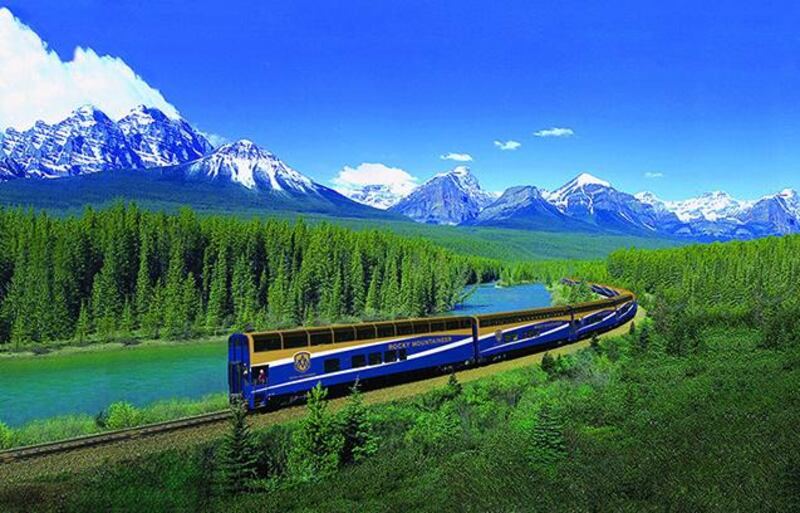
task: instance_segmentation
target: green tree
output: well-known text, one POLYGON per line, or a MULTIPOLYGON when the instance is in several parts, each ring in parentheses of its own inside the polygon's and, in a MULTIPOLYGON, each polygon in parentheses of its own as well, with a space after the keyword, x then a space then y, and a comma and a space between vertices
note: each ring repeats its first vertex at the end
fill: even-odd
POLYGON ((91 325, 88 310, 84 301, 81 305, 79 316, 77 320, 73 339, 80 344, 86 343, 88 341, 88 337, 91 331, 91 325))
POLYGON ((344 438, 334 416, 328 410, 326 399, 328 391, 322 387, 320 382, 307 393, 307 413, 299 428, 293 435, 288 465, 292 477, 302 481, 313 480, 332 473, 338 468, 340 456, 344 442, 344 438))
POLYGON ((347 402, 340 414, 343 438, 340 460, 343 464, 358 462, 377 451, 379 438, 375 433, 374 427, 363 401, 363 397, 360 391, 358 381, 351 388, 347 402))
POLYGON ((547 376, 553 377, 556 371, 556 362, 552 355, 546 351, 542 358, 541 365, 541 369, 549 375, 547 376))
POLYGON ((550 476, 555 476, 555 466, 567 456, 566 446, 563 435, 563 429, 556 416, 549 406, 545 405, 540 410, 530 436, 528 451, 529 461, 533 467, 550 476))
POLYGON ((220 448, 219 460, 220 480, 223 490, 227 494, 237 494, 249 490, 257 476, 257 465, 258 457, 256 443, 247 420, 247 411, 243 400, 233 400, 230 409, 231 413, 228 431, 220 448))

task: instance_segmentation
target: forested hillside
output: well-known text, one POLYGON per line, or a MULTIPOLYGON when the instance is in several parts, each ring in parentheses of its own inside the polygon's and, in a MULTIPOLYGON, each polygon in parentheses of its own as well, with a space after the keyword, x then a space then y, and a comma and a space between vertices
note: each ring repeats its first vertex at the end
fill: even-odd
POLYGON ((323 223, 312 226, 276 220, 244 220, 228 217, 198 217, 188 209, 176 214, 146 212, 133 205, 118 204, 101 212, 88 209, 79 217, 60 218, 17 210, 0 210, 0 343, 23 344, 73 338, 82 342, 94 334, 100 338, 129 337, 134 333, 149 337, 186 337, 223 328, 252 326, 262 328, 380 316, 423 315, 450 310, 468 283, 494 279, 498 274, 497 263, 483 259, 458 256, 421 239, 410 239, 379 231, 353 231, 323 223))
POLYGON ((640 250, 621 250, 613 253, 608 260, 608 271, 614 283, 627 286, 639 293, 641 301, 651 309, 657 320, 661 320, 661 328, 679 334, 682 339, 693 340, 704 326, 719 325, 759 328, 769 344, 794 342, 800 332, 800 236, 784 236, 745 242, 720 243, 654 251, 640 250))

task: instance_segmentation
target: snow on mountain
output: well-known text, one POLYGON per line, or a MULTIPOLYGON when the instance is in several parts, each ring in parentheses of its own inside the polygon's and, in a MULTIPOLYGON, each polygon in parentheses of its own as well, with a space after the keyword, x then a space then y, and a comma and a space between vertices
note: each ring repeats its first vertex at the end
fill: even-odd
POLYGON ((679 221, 672 213, 657 209, 651 204, 641 200, 632 195, 617 190, 608 182, 587 173, 582 173, 554 191, 545 196, 550 203, 566 216, 603 229, 632 233, 657 233, 663 230, 665 226, 670 230, 676 230, 679 221))
POLYGON ((22 177, 24 173, 20 166, 15 162, 0 152, 0 182, 22 177))
POLYGON ((611 184, 588 173, 581 173, 561 187, 550 193, 547 196, 548 201, 563 211, 581 208, 590 213, 594 211, 593 202, 594 193, 598 191, 611 188, 611 184))
POLYGON ((400 195, 393 191, 390 186, 383 184, 369 184, 356 189, 346 190, 340 190, 340 192, 354 201, 383 210, 389 209, 400 201, 404 196, 400 195))
POLYGON ((458 224, 475 218, 480 211, 495 200, 494 195, 481 189, 478 181, 467 166, 458 166, 449 172, 438 174, 420 186, 396 204, 390 210, 407 216, 418 222, 433 224, 458 224))
POLYGON ((186 177, 192 179, 227 180, 250 189, 292 193, 316 193, 325 188, 290 167, 273 154, 248 140, 241 140, 220 146, 210 154, 186 166, 185 173, 186 177))
POLYGON ((212 151, 212 146, 206 138, 196 131, 184 119, 171 119, 158 109, 142 106, 136 108, 118 122, 119 127, 125 136, 133 152, 139 157, 146 167, 153 167, 174 165, 196 159, 212 151))
POLYGON ((22 177, 34 177, 55 178, 118 169, 137 169, 158 166, 177 164, 198 158, 211 149, 207 140, 183 120, 168 119, 159 109, 139 107, 116 123, 96 107, 88 105, 76 109, 69 117, 53 125, 40 121, 30 128, 22 132, 8 127, 0 143, 1 151, 22 169, 22 177))
POLYGON ((666 207, 677 215, 684 223, 702 219, 713 222, 723 220, 736 220, 748 209, 752 206, 752 202, 736 200, 727 193, 720 191, 714 191, 703 194, 699 197, 676 202, 664 202, 666 207))
POLYGON ((754 236, 786 234, 800 232, 800 200, 796 191, 792 189, 786 189, 774 195, 766 196, 755 202, 740 216, 741 221, 752 229, 754 236))
POLYGON ((547 192, 532 186, 518 186, 509 188, 495 201, 486 207, 472 220, 467 221, 467 224, 485 225, 533 229, 553 230, 568 228, 571 223, 573 228, 577 228, 562 212, 547 200, 547 192))

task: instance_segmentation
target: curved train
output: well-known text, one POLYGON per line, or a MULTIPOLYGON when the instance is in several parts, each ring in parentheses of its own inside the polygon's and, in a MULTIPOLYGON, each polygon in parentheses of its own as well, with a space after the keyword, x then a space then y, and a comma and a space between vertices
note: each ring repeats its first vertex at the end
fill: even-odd
MULTIPOLYGON (((255 333, 235 333, 229 337, 228 373, 230 397, 243 397, 250 410, 265 406, 275 399, 300 396, 320 382, 327 387, 391 377, 401 377, 421 371, 456 368, 482 364, 532 351, 537 347, 568 343, 614 328, 633 318, 637 309, 636 298, 631 292, 599 284, 591 284, 592 291, 604 297, 594 301, 553 307, 471 316, 453 316, 364 323, 255 333)), ((571 280, 562 280, 569 284, 576 284, 571 280)))

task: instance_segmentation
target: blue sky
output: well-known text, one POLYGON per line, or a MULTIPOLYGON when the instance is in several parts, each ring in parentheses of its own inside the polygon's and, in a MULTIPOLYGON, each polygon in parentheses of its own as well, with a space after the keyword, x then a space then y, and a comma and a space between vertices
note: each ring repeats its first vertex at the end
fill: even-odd
POLYGON ((328 185, 343 167, 375 162, 399 168, 422 180, 459 163, 440 158, 449 153, 470 154, 469 164, 486 189, 501 190, 511 185, 533 184, 552 189, 584 170, 606 179, 624 191, 651 190, 665 199, 678 199, 721 188, 740 198, 753 198, 788 187, 800 187, 800 6, 795 2, 689 2, 541 1, 479 2, 452 1, 254 2, 132 2, 23 0, 1 3, 68 62, 78 46, 121 59, 195 126, 231 140, 246 137, 270 149, 300 171, 328 185), (571 129, 572 135, 537 137, 534 132, 555 128, 571 129), (502 150, 493 141, 518 141, 518 148, 502 150))

